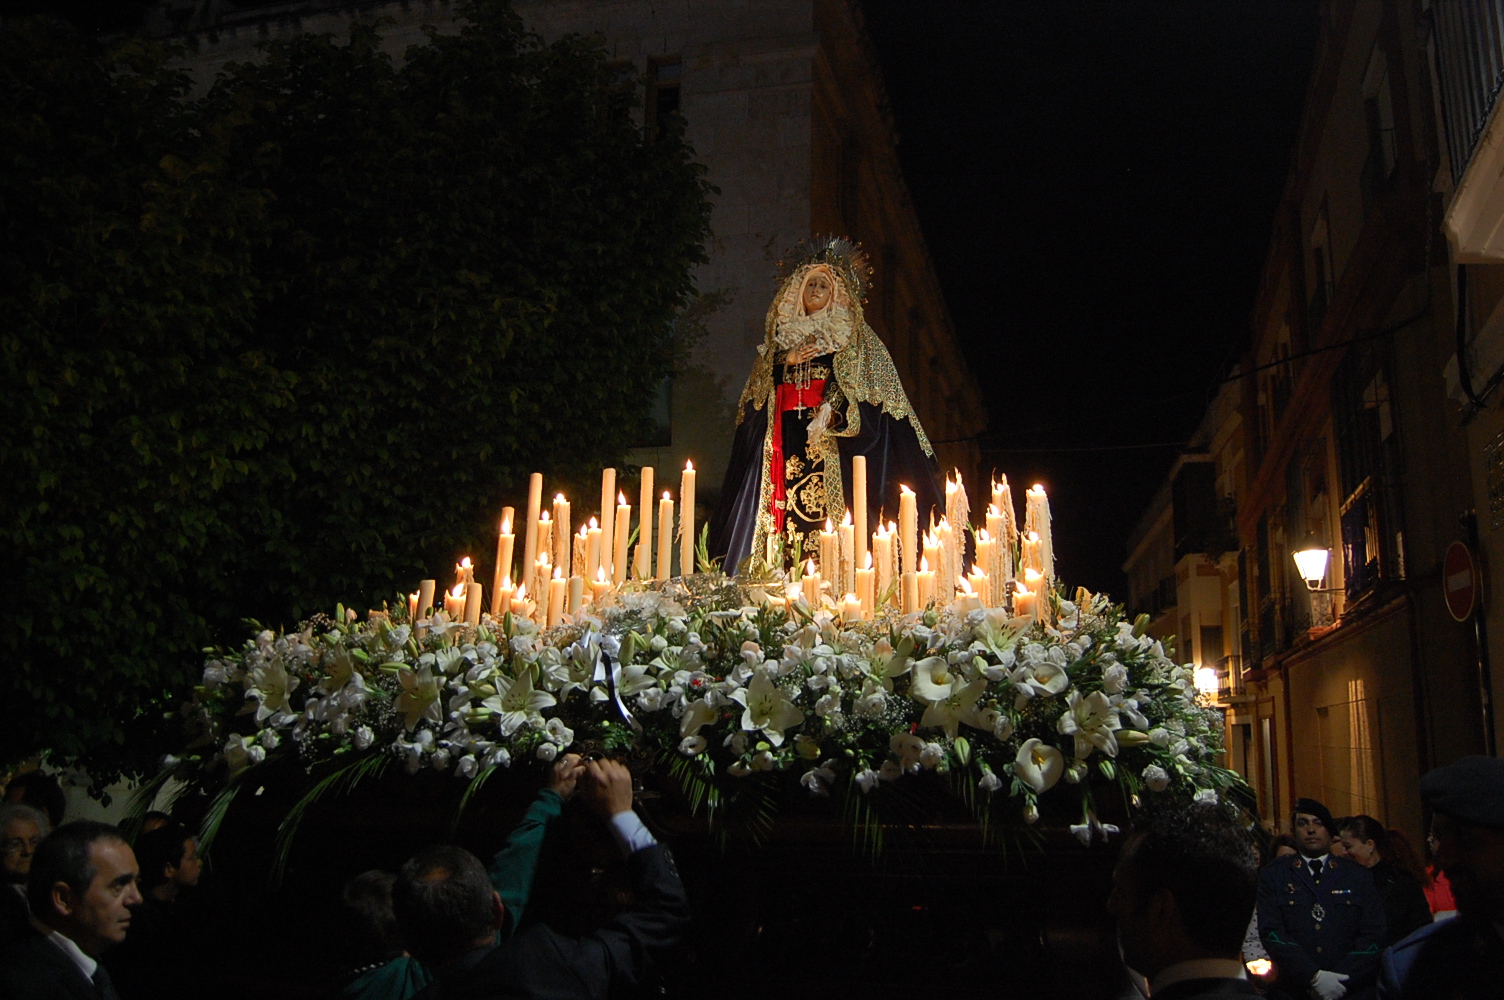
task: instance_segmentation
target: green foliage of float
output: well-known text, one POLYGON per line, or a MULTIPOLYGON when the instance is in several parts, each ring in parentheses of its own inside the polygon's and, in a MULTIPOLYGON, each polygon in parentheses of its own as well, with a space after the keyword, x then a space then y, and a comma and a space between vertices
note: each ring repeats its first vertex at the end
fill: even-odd
POLYGON ((370 600, 481 538, 501 494, 543 464, 567 475, 613 463, 643 430, 656 389, 678 361, 673 322, 690 303, 709 218, 708 184, 671 122, 650 139, 630 117, 632 98, 595 42, 575 37, 544 46, 501 3, 475 3, 463 34, 431 37, 397 64, 382 51, 377 30, 356 22, 347 45, 312 35, 271 44, 257 63, 228 66, 206 95, 195 97, 168 50, 137 40, 107 49, 46 21, 9 23, 0 34, 0 314, 0 504, 0 639, 8 653, 0 681, 0 764, 46 749, 103 779, 156 757, 161 702, 191 685, 199 652, 250 614, 263 621, 296 621, 338 599, 370 600))

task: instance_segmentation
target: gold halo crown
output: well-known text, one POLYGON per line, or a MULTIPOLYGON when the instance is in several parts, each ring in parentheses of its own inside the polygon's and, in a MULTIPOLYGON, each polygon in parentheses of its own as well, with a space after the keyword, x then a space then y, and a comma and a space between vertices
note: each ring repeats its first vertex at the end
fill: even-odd
POLYGON ((857 303, 865 302, 871 281, 872 272, 867 255, 860 245, 843 237, 825 236, 802 240, 784 252, 777 265, 780 286, 807 267, 822 263, 832 268, 846 285, 849 293, 857 303))

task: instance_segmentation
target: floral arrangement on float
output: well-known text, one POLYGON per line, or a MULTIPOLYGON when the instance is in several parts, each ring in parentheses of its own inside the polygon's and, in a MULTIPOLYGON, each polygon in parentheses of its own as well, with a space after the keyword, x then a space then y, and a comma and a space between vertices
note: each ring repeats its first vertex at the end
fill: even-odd
MULTIPOLYGON (((148 800, 168 777, 217 792, 210 822, 273 761, 293 758, 319 780, 283 823, 288 838, 309 802, 389 766, 445 772, 468 784, 465 800, 497 769, 539 765, 574 747, 631 754, 676 779, 694 809, 715 813, 751 787, 795 781, 814 796, 845 796, 861 822, 874 823, 882 796, 927 772, 939 777, 986 822, 1033 825, 1043 804, 1075 818, 1069 829, 1086 846, 1117 831, 1098 817, 1097 799, 1107 788, 1124 798, 1169 794, 1206 798, 1242 788, 1240 776, 1213 764, 1222 748, 1222 720, 1198 699, 1192 670, 1103 596, 1053 587, 1047 500, 1033 489, 1023 538, 1009 539, 1006 481, 995 491, 988 517, 1035 587, 993 587, 985 576, 1000 569, 985 528, 974 529, 977 557, 969 580, 938 550, 939 570, 907 569, 901 555, 921 549, 894 525, 900 555, 888 573, 844 594, 830 582, 854 582, 855 548, 843 561, 839 541, 825 548, 823 564, 774 552, 729 577, 695 557, 693 523, 681 524, 682 561, 702 571, 670 577, 665 542, 673 517, 660 509, 659 562, 639 561, 631 578, 614 579, 588 524, 580 548, 595 585, 586 592, 538 554, 550 551, 535 480, 526 548, 544 589, 536 602, 504 575, 488 613, 466 559, 442 608, 429 608, 434 580, 391 609, 360 615, 342 608, 288 631, 260 630, 237 650, 212 651, 193 699, 182 710, 188 745, 141 794, 148 800)), ((497 566, 511 566, 510 511, 504 521, 497 566)), ((942 523, 929 533, 927 548, 961 536, 942 523)), ((650 524, 638 536, 638 554, 651 543, 650 524)), ((965 505, 959 478, 947 495, 965 505)))

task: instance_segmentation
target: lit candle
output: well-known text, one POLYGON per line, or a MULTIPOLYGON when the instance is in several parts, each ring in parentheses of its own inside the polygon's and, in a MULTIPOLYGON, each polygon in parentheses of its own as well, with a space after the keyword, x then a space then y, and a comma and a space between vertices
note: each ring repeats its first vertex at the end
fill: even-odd
MULTIPOLYGON (((547 512, 542 512, 537 529, 538 563, 541 565, 545 563, 551 568, 554 553, 551 515, 547 512)), ((543 592, 550 577, 546 574, 536 577, 532 586, 540 601, 547 597, 543 592)))
POLYGON ((841 592, 855 591, 854 574, 854 528, 852 514, 848 509, 845 514, 843 521, 838 527, 838 549, 837 558, 840 570, 837 580, 841 592))
POLYGON ((874 599, 870 608, 875 612, 877 608, 877 598, 887 595, 893 581, 893 536, 886 526, 880 525, 873 537, 873 552, 876 571, 874 599))
POLYGON ((499 616, 507 605, 501 604, 501 590, 502 582, 511 577, 515 535, 512 529, 514 511, 513 507, 504 507, 499 530, 495 571, 493 575, 493 599, 491 612, 493 616, 499 616))
POLYGON ((1036 484, 1026 492, 1027 500, 1025 530, 1039 540, 1039 554, 1040 562, 1038 568, 1047 582, 1053 581, 1055 574, 1053 556, 1050 507, 1044 488, 1041 484, 1036 484))
POLYGON ((418 605, 420 596, 419 592, 415 591, 409 595, 407 600, 409 616, 409 622, 416 622, 418 615, 418 605))
POLYGON ((538 607, 538 619, 540 623, 545 620, 549 595, 548 587, 552 574, 552 565, 546 553, 540 556, 535 565, 532 581, 530 588, 538 607))
POLYGON ((606 578, 604 567, 597 567, 595 579, 590 582, 592 605, 599 605, 611 587, 610 581, 606 578))
POLYGON ((687 461, 681 482, 680 508, 681 556, 681 574, 687 576, 695 572, 695 481, 696 473, 691 461, 687 461))
POLYGON ((1047 609, 1046 580, 1041 573, 1032 569, 1026 569, 1023 576, 1024 588, 1033 595, 1034 601, 1030 613, 1035 619, 1042 619, 1046 617, 1047 609))
POLYGON ((552 628, 560 625, 565 610, 568 582, 563 576, 561 568, 554 568, 553 576, 549 583, 549 590, 547 620, 547 627, 552 628))
POLYGON ((841 601, 841 614, 844 621, 851 622, 860 620, 864 617, 862 604, 855 594, 848 592, 841 601))
POLYGON ((930 564, 927 557, 921 557, 917 583, 918 592, 917 597, 919 609, 927 609, 935 597, 935 582, 936 573, 929 568, 930 564))
POLYGON ((573 616, 579 614, 583 601, 585 581, 583 576, 576 574, 569 577, 568 602, 568 613, 573 616))
POLYGON ((909 614, 919 610, 919 598, 918 571, 903 572, 901 579, 901 602, 900 609, 903 614, 909 614))
POLYGON ((979 567, 973 569, 966 580, 966 590, 977 595, 980 606, 989 607, 995 606, 991 598, 990 580, 985 572, 979 567))
POLYGON ((1020 560, 1021 568, 1026 575, 1030 570, 1038 572, 1042 569, 1041 550, 1041 544, 1036 532, 1029 532, 1021 543, 1021 556, 1020 560))
POLYGON ((608 580, 612 573, 612 560, 614 552, 614 524, 611 514, 611 505, 617 494, 615 482, 617 472, 613 467, 602 470, 600 514, 601 540, 600 561, 599 565, 605 568, 608 580))
POLYGON ((613 534, 614 548, 612 563, 612 578, 615 585, 619 586, 627 579, 628 563, 628 545, 630 530, 631 506, 626 503, 624 494, 618 493, 618 503, 613 534))
POLYGON ((813 559, 807 559, 805 567, 805 573, 801 580, 801 584, 804 598, 812 610, 819 610, 820 604, 821 576, 813 559))
POLYGON ((527 589, 525 584, 521 584, 516 589, 512 598, 511 607, 514 617, 531 617, 534 609, 534 604, 527 596, 527 589))
POLYGON ((1037 619, 1037 596, 1022 583, 1018 583, 1015 590, 1013 607, 1015 616, 1033 619, 1037 619))
POLYGON ((820 560, 819 567, 823 579, 831 581, 833 587, 839 585, 840 578, 839 567, 839 558, 837 552, 837 535, 832 526, 831 520, 827 519, 823 530, 819 531, 819 552, 820 560))
POLYGON ((855 568, 866 564, 868 529, 868 485, 866 456, 854 455, 852 461, 853 497, 854 529, 853 538, 856 547, 852 552, 852 564, 855 568))
POLYGON ((993 564, 995 544, 990 529, 982 528, 977 532, 973 565, 973 585, 987 607, 995 606, 990 594, 985 588, 976 588, 975 581, 979 573, 983 579, 990 580, 993 564))
POLYGON ((596 577, 598 570, 602 569, 602 545, 601 530, 596 517, 591 517, 588 523, 587 538, 586 575, 593 581, 596 577))
POLYGON ((639 514, 639 536, 635 556, 634 573, 639 580, 647 580, 652 578, 652 542, 653 536, 652 513, 652 498, 654 482, 654 467, 643 467, 641 471, 639 514))
POLYGON ((916 572, 921 554, 918 550, 917 496, 906 486, 900 486, 900 555, 903 573, 916 572))
POLYGON ((537 555, 537 526, 540 513, 543 481, 541 473, 530 474, 528 496, 527 517, 524 541, 523 569, 525 573, 533 565, 537 555))
MULTIPOLYGON (((920 572, 928 570, 931 574, 932 583, 936 581, 937 571, 942 563, 942 550, 938 527, 934 533, 924 533, 920 572)), ((921 579, 921 605, 928 603, 923 600, 923 584, 921 579)), ((934 596, 933 587, 930 596, 934 596)))
POLYGON ((572 556, 569 568, 570 575, 578 575, 583 578, 587 575, 588 567, 588 526, 582 525, 580 529, 573 537, 572 556))
POLYGON ((954 542, 955 534, 947 517, 943 517, 935 529, 935 538, 938 548, 939 563, 932 563, 936 571, 936 594, 942 603, 949 603, 952 599, 958 584, 958 569, 954 542))
POLYGON ((870 552, 865 554, 864 558, 866 565, 855 571, 855 594, 861 605, 864 617, 872 614, 874 610, 874 573, 872 567, 872 556, 870 552))
POLYGON ((473 626, 478 626, 482 611, 483 585, 472 582, 465 585, 465 597, 463 611, 463 619, 466 625, 473 626))
POLYGON ((461 562, 456 565, 456 585, 463 585, 474 582, 474 572, 471 557, 467 556, 462 558, 461 562))
POLYGON ((562 569, 567 577, 573 571, 572 562, 572 537, 571 504, 562 493, 555 496, 553 504, 553 529, 555 541, 553 559, 554 566, 562 569))
POLYGON ((673 511, 674 504, 669 493, 665 490, 659 504, 657 555, 657 564, 654 579, 661 581, 666 580, 671 576, 673 511))
POLYGON ((499 618, 511 610, 515 589, 509 577, 504 577, 493 596, 493 617, 499 618))
POLYGON ((956 613, 963 616, 973 610, 979 610, 982 606, 982 601, 977 595, 967 579, 963 577, 959 583, 958 592, 954 603, 956 613))
POLYGON ((418 608, 418 617, 423 618, 428 617, 430 610, 434 607, 433 603, 436 591, 436 580, 428 579, 420 581, 418 608))
POLYGON ((457 583, 451 591, 445 593, 444 608, 446 616, 450 621, 458 622, 463 619, 465 600, 465 584, 457 583))

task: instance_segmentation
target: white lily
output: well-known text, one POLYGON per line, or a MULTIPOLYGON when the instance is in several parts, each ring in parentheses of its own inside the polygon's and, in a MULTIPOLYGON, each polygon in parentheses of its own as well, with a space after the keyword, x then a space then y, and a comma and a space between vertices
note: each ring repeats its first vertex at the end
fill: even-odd
POLYGON ((761 730, 773 746, 780 746, 784 740, 784 730, 799 725, 805 718, 804 712, 795 706, 784 691, 774 684, 765 671, 759 670, 754 675, 749 685, 733 693, 730 697, 744 707, 741 723, 743 731, 761 730))
POLYGON ((975 706, 987 688, 987 681, 983 678, 968 682, 960 675, 950 673, 945 659, 941 657, 929 657, 914 664, 910 691, 912 698, 929 703, 919 723, 923 727, 941 727, 952 740, 956 737, 961 721, 982 729, 975 706))
POLYGON ((718 713, 716 709, 707 703, 705 699, 701 698, 689 703, 680 719, 680 734, 681 738, 697 737, 701 728, 716 721, 718 713))
POLYGON ((396 700, 395 710, 404 715, 404 729, 411 731, 421 718, 437 724, 443 721, 442 709, 439 699, 440 694, 438 682, 429 667, 425 666, 415 672, 405 666, 397 671, 403 690, 396 700))
POLYGON ((1023 743, 1015 759, 1015 775, 1038 794, 1042 794, 1058 782, 1065 771, 1064 756, 1059 749, 1044 743, 1039 738, 1031 738, 1023 743))
POLYGON ((292 692, 299 686, 300 678, 295 675, 289 675, 279 659, 252 669, 249 679, 250 687, 247 694, 258 699, 259 703, 255 714, 257 723, 276 713, 291 711, 290 699, 292 692))
POLYGON ((1094 749, 1099 749, 1110 756, 1117 756, 1118 745, 1115 733, 1121 726, 1117 711, 1111 704, 1107 696, 1099 691, 1083 697, 1079 691, 1072 691, 1067 700, 1067 711, 1060 717, 1057 727, 1060 734, 1073 736, 1075 756, 1082 761, 1090 756, 1094 749))
POLYGON ((1116 825, 1101 823, 1094 811, 1088 810, 1085 823, 1070 825, 1070 832, 1086 847, 1090 847, 1093 839, 1100 839, 1103 843, 1107 843, 1111 835, 1118 834, 1120 830, 1116 825))
POLYGON ((514 680, 501 675, 493 681, 498 694, 485 699, 482 704, 496 714, 499 730, 503 736, 510 736, 527 723, 543 726, 541 709, 555 705, 557 700, 548 692, 535 690, 532 683, 531 670, 524 670, 521 677, 514 680))

